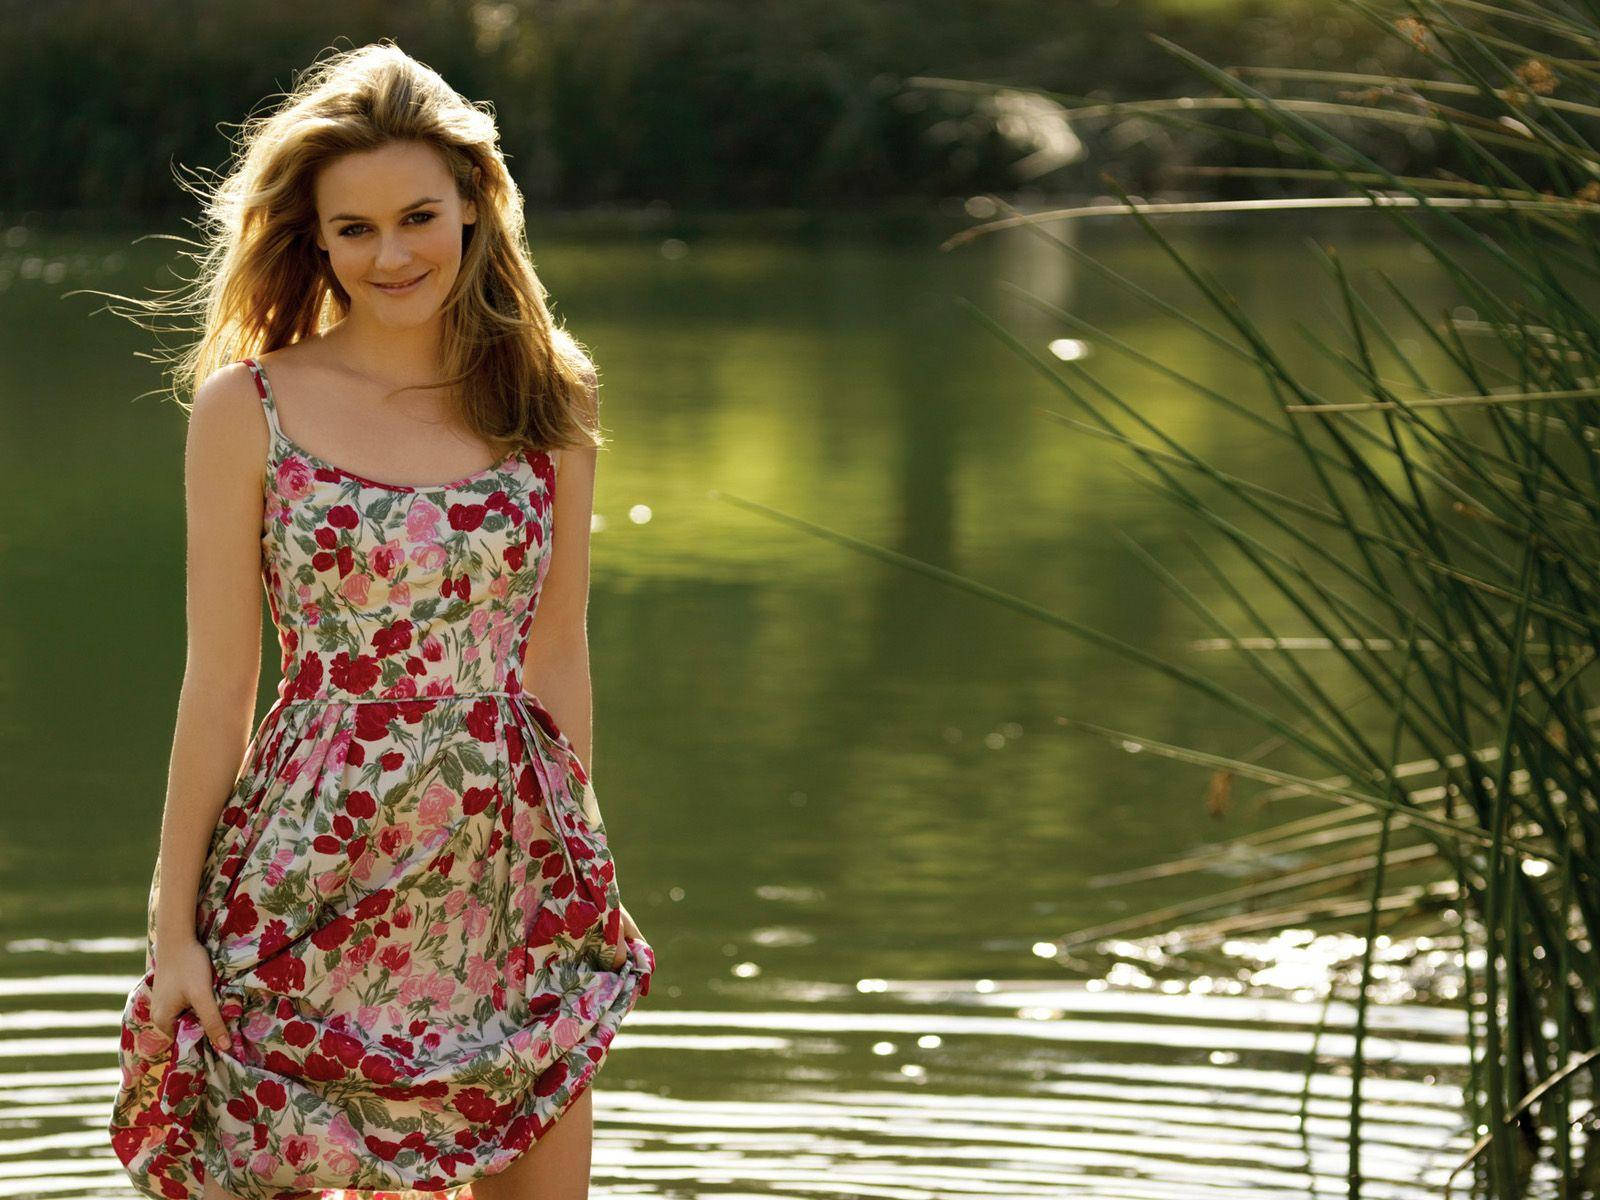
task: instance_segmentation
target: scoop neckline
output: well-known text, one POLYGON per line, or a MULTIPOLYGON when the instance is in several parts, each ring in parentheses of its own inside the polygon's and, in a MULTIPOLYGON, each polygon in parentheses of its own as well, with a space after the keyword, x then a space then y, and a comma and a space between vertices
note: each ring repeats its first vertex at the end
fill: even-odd
POLYGON ((279 440, 293 452, 316 466, 333 472, 368 487, 406 493, 458 490, 502 470, 513 460, 521 456, 523 447, 516 447, 496 462, 460 478, 442 483, 419 485, 400 484, 376 480, 342 467, 308 451, 279 428, 273 431, 279 440))
POLYGON ((247 361, 261 381, 272 409, 271 433, 295 454, 318 466, 368 487, 405 493, 434 492, 457 490, 503 470, 514 459, 521 457, 525 448, 518 445, 494 462, 457 479, 439 483, 421 485, 393 483, 377 480, 348 469, 311 452, 286 433, 282 428, 272 383, 259 359, 251 357, 247 361))

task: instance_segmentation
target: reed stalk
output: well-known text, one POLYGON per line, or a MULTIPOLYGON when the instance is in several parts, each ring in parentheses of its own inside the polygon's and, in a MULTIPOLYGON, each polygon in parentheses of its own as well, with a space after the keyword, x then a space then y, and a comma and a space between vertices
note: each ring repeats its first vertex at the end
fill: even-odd
MULTIPOLYGON (((1187 542, 1216 600, 1118 529, 1131 554, 1213 635, 1169 658, 962 575, 733 496, 729 500, 1012 610, 1163 674, 1261 728, 1261 741, 1239 753, 1183 746, 1062 715, 1060 725, 1206 771, 1205 802, 1216 817, 1241 782, 1261 784, 1253 800, 1296 809, 1280 825, 1103 882, 1108 886, 1248 864, 1254 878, 1056 940, 1062 965, 1084 965, 1114 942, 1142 936, 1165 969, 1213 970, 1227 938, 1305 928, 1357 934, 1362 951, 1323 997, 1347 986, 1356 1000, 1346 1194, 1362 1195, 1362 1082, 1375 948, 1381 938, 1424 938, 1453 952, 1471 1066, 1464 1090, 1474 1142, 1449 1182, 1491 1199, 1593 1196, 1600 1185, 1600 941, 1600 709, 1592 698, 1600 635, 1600 306, 1587 301, 1600 277, 1600 5, 1591 0, 1340 0, 1411 49, 1412 62, 1393 78, 1346 70, 1213 64, 1154 34, 1151 40, 1192 68, 1216 94, 1122 104, 1046 91, 1085 131, 1131 118, 1199 130, 1252 150, 1275 145, 1285 164, 1203 170, 1328 190, 1270 201, 1144 202, 1104 175, 1120 202, 1025 213, 989 196, 996 216, 948 240, 946 249, 1015 229, 1108 281, 1239 368, 1239 383, 1219 390, 1043 299, 1018 290, 1045 318, 1215 410, 1298 465, 1299 494, 1268 487, 1186 446, 1080 360, 1060 361, 971 302, 965 309, 1056 391, 1069 411, 1042 410, 1058 431, 1115 447, 1130 475, 1208 533, 1187 542), (1161 228, 1168 216, 1233 211, 1246 218, 1363 207, 1436 265, 1455 297, 1437 318, 1422 311, 1403 279, 1375 267, 1370 295, 1325 241, 1310 245, 1330 298, 1331 319, 1284 346, 1161 228), (1112 216, 1133 221, 1210 311, 1204 319, 1099 262, 1056 232, 1061 223, 1112 216), (1430 177, 1390 170, 1338 131, 1380 124, 1434 139, 1443 163, 1430 177), (1224 686, 1194 664, 1218 653, 1241 658, 1251 686, 1224 686)), ((925 77, 920 86, 971 89, 988 85, 925 77)))

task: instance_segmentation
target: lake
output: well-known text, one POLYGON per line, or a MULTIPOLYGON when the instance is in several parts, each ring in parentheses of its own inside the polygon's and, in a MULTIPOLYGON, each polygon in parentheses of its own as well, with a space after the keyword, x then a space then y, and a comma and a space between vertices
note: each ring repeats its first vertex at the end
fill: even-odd
MULTIPOLYGON (((1089 1197, 1124 1200, 1344 1195, 1350 1008, 1323 1009, 1314 961, 1299 980, 1164 981, 1128 966, 1099 977, 1053 958, 1052 939, 1238 882, 1224 873, 1106 881, 1278 818, 1241 802, 1226 822, 1205 813, 1206 770, 1126 750, 1056 722, 1058 714, 1228 755, 1255 745, 1262 733, 1175 682, 1022 612, 831 538, 831 533, 917 559, 1249 689, 1242 666, 1188 644, 1212 633, 1118 538, 1132 536, 1209 601, 1226 598, 1183 546, 1173 507, 1125 470, 1129 455, 1045 415, 1082 411, 957 301, 978 305, 1040 355, 1070 355, 1185 445, 1273 487, 1304 495, 1301 460, 1177 385, 1019 298, 1028 291, 1212 387, 1268 410, 1249 367, 1024 230, 1002 232, 942 253, 942 230, 877 236, 743 227, 698 233, 611 232, 533 217, 530 242, 557 311, 598 360, 608 447, 600 457, 593 538, 594 778, 626 902, 659 956, 653 990, 630 1018, 595 1084, 594 1194, 619 1197, 1089 1197)), ((142 969, 143 923, 183 656, 182 412, 159 399, 149 337, 74 287, 135 294, 172 284, 173 243, 24 226, 0 231, 0 416, 4 479, 0 851, 0 1196, 134 1196, 106 1140, 121 1000, 142 969)), ((1363 1196, 1433 1197, 1464 1150, 1460 1014, 1398 995, 1370 1012, 1363 1196)), ((1163 227, 1285 344, 1301 322, 1337 341, 1338 300, 1289 217, 1163 227)), ((1051 230, 1214 329, 1222 323, 1129 218, 1103 217, 1051 230)), ((1342 253, 1398 272, 1432 315, 1449 299, 1433 272, 1372 215, 1337 226, 1342 253)), ((277 657, 266 652, 258 716, 273 699, 277 657)), ((1263 596, 1286 630, 1303 628, 1263 596)))

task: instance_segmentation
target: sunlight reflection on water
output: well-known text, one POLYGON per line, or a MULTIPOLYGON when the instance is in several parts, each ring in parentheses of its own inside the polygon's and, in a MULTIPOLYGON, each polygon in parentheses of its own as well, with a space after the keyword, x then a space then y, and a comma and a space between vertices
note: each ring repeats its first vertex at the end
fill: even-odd
MULTIPOLYGON (((855 983, 768 979, 741 981, 744 1007, 727 1011, 642 1007, 630 1018, 596 1087, 595 1191, 610 1196, 1098 1197, 1104 1200, 1284 1197, 1343 1192, 1351 1007, 1336 1001, 1319 1033, 1322 1006, 1280 996, 1116 988, 1099 981, 957 979, 905 981, 863 978, 855 983), (650 1085, 690 1059, 698 1065, 681 1085, 650 1085), (1317 1067, 1308 1079, 1304 1066, 1315 1047, 1317 1067)), ((51 960, 82 966, 86 954, 124 958, 137 947, 126 939, 7 944, 8 961, 38 954, 41 972, 0 982, 0 1195, 11 1196, 133 1196, 101 1132, 116 1083, 114 1006, 134 979, 121 973, 45 973, 51 960)), ((1433 1197, 1468 1144, 1461 1126, 1462 1024, 1458 1011, 1417 1004, 1370 1007, 1363 1161, 1367 1197, 1433 1197)))

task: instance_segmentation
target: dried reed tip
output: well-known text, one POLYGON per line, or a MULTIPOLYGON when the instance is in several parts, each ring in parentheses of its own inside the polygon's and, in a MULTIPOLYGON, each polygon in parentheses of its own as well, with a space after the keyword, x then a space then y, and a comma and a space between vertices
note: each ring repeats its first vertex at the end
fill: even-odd
POLYGON ((1220 819, 1225 816, 1231 802, 1234 774, 1232 770, 1224 768, 1214 772, 1208 782, 1204 800, 1207 813, 1214 819, 1220 819))
POLYGON ((1530 91, 1539 95, 1548 95, 1554 92, 1558 84, 1557 78, 1546 63, 1536 58, 1530 58, 1515 68, 1514 72, 1530 91))
POLYGON ((1413 17, 1401 17, 1395 21, 1395 27, 1400 33, 1409 38, 1417 49, 1424 53, 1432 53, 1428 38, 1428 28, 1424 23, 1413 17))

